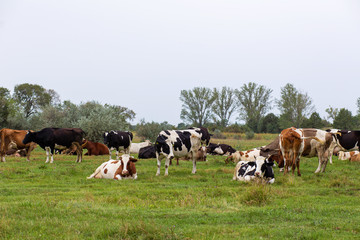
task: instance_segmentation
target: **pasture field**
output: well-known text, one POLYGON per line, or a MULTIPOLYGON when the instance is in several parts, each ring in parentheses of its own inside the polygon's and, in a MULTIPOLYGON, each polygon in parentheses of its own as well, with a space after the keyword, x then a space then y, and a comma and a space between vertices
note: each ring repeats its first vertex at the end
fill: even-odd
MULTIPOLYGON (((7 162, 0 164, 0 239, 246 239, 355 239, 360 237, 360 164, 340 161, 335 156, 332 165, 328 165, 325 173, 314 174, 317 164, 317 158, 302 158, 300 165, 302 177, 289 175, 285 176, 274 167, 276 182, 272 185, 265 185, 260 182, 246 183, 231 181, 235 164, 224 164, 225 157, 217 156, 208 156, 208 162, 197 162, 197 174, 191 175, 192 163, 189 161, 180 161, 180 165, 172 164, 169 169, 169 176, 164 177, 164 160, 162 163, 161 176, 156 177, 156 159, 139 160, 137 164, 138 180, 120 180, 86 179, 102 162, 108 160, 108 156, 85 156, 82 163, 75 163, 76 156, 55 155, 54 164, 45 164, 45 151, 37 147, 33 153, 29 163, 23 158, 7 157, 7 162)), ((212 140, 212 142, 230 143, 234 146, 241 146, 241 150, 261 146, 272 141, 267 139, 243 140, 227 140, 212 140)))

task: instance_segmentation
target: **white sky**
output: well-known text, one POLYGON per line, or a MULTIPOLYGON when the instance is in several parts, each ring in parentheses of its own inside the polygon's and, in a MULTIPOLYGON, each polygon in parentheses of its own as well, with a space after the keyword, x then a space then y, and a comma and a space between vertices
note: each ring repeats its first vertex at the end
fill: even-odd
POLYGON ((54 89, 63 100, 70 100, 76 104, 92 100, 127 107, 137 112, 136 124, 142 117, 147 121, 179 123, 181 110, 180 91, 200 86, 212 88, 226 86, 239 89, 244 83, 252 81, 273 89, 273 98, 280 97, 280 88, 287 83, 293 83, 296 88, 309 94, 320 116, 326 116, 325 109, 329 106, 340 108, 344 107, 356 114, 356 100, 360 95, 360 1, 335 0, 303 0, 299 1, 239 0, 103 0, 0 0, 0 86, 13 90, 15 85, 25 83, 39 84, 48 89, 54 89))

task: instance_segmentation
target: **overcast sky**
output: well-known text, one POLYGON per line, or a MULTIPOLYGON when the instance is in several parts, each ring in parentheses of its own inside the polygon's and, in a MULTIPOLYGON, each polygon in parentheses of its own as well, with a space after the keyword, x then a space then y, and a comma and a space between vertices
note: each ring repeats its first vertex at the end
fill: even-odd
POLYGON ((134 124, 142 118, 148 121, 179 123, 181 110, 180 91, 200 86, 210 88, 226 86, 239 89, 244 83, 255 82, 272 89, 273 98, 280 97, 280 88, 289 83, 310 96, 318 112, 324 117, 326 107, 346 108, 356 113, 356 100, 360 95, 360 1, 330 0, 273 1, 209 0, 103 0, 0 0, 0 86, 13 90, 16 84, 29 83, 41 85, 47 89, 54 89, 63 100, 69 100, 77 104, 92 100, 102 103, 125 106, 135 111, 137 115, 134 124))

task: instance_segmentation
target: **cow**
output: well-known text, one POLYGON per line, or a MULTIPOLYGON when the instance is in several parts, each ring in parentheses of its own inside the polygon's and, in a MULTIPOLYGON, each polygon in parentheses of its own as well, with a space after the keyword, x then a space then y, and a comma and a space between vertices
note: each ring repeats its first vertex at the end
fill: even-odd
POLYGON ((256 159, 256 157, 260 156, 260 149, 256 148, 253 149, 245 151, 237 151, 231 154, 230 156, 225 159, 225 163, 227 163, 231 161, 235 163, 235 162, 242 161, 255 161, 256 159))
POLYGON ((202 127, 197 128, 193 128, 185 130, 169 130, 161 131, 158 136, 155 143, 156 156, 157 160, 157 169, 156 176, 160 175, 161 159, 165 157, 166 158, 165 165, 165 176, 169 175, 168 174, 168 169, 171 158, 172 159, 175 157, 182 157, 191 156, 193 161, 193 165, 192 174, 196 174, 196 154, 202 144, 208 145, 210 140, 210 135, 207 129, 202 127))
POLYGON ((354 155, 359 154, 359 151, 353 151, 349 152, 339 151, 338 155, 338 159, 341 160, 350 160, 354 155))
POLYGON ((116 151, 116 158, 118 161, 119 157, 119 151, 123 149, 125 154, 129 154, 130 152, 130 148, 132 143, 133 135, 131 132, 127 131, 126 132, 120 131, 115 131, 113 130, 111 131, 103 133, 104 143, 109 149, 109 159, 111 159, 112 151, 114 148, 116 151))
POLYGON ((109 150, 107 146, 101 143, 89 141, 90 140, 83 140, 82 144, 82 148, 88 150, 87 153, 83 154, 86 155, 90 156, 93 155, 97 156, 100 155, 105 155, 109 154, 109 150))
POLYGON ((26 149, 16 150, 18 149, 11 149, 7 151, 6 152, 6 156, 22 157, 26 157, 27 153, 26 149))
POLYGON ((38 144, 42 148, 46 151, 47 157, 45 163, 49 163, 49 155, 51 155, 51 159, 50 163, 53 163, 53 156, 56 145, 62 146, 68 148, 72 147, 76 147, 77 158, 76 162, 82 162, 82 146, 81 146, 85 133, 82 129, 78 128, 45 128, 37 132, 28 131, 24 139, 23 138, 23 143, 25 144, 33 142, 38 144))
POLYGON ((155 147, 153 146, 148 146, 146 147, 140 148, 138 156, 139 159, 143 159, 156 158, 156 154, 155 147))
POLYGON ((5 128, 4 128, 0 130, 0 154, 1 162, 5 162, 5 156, 7 151, 12 150, 26 150, 26 157, 27 161, 30 161, 30 155, 32 150, 36 147, 36 143, 28 143, 24 144, 23 141, 24 137, 26 136, 27 132, 26 130, 17 130, 5 128))
POLYGON ((233 180, 245 181, 249 181, 254 179, 257 177, 261 178, 266 180, 267 183, 271 184, 275 182, 274 174, 272 166, 275 164, 267 158, 261 156, 257 156, 255 161, 239 161, 236 165, 234 173, 233 180))
MULTIPOLYGON (((331 155, 331 149, 333 141, 333 134, 327 132, 322 130, 309 128, 302 129, 304 135, 303 140, 304 138, 304 148, 300 156, 311 158, 317 156, 319 161, 318 166, 314 173, 324 172, 329 158, 331 155)), ((284 163, 279 144, 279 135, 274 141, 267 145, 261 148, 260 155, 266 157, 272 155, 272 159, 277 162, 279 167, 282 168, 284 167, 284 163)))
POLYGON ((207 149, 207 153, 214 155, 230 155, 235 152, 237 151, 229 145, 225 144, 217 144, 211 143, 206 147, 207 149))
POLYGON ((139 154, 139 150, 144 147, 151 146, 151 144, 150 140, 145 140, 145 142, 137 143, 132 143, 130 149, 130 153, 135 154, 139 154))
POLYGON ((360 151, 360 131, 338 130, 340 129, 329 129, 325 131, 335 134, 334 135, 335 141, 337 145, 338 146, 344 151, 351 151, 355 150, 360 151))
POLYGON ((138 160, 132 157, 128 154, 124 154, 118 159, 120 160, 114 160, 110 159, 109 161, 103 163, 96 169, 94 173, 90 175, 87 179, 96 178, 101 178, 110 179, 121 180, 125 178, 128 178, 137 179, 137 174, 135 164, 138 160))

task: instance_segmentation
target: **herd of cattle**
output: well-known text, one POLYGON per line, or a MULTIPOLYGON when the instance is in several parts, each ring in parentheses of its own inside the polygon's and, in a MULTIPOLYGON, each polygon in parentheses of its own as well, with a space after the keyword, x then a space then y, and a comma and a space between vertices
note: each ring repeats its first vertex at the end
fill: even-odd
POLYGON ((340 160, 360 161, 359 147, 360 131, 352 131, 333 129, 326 130, 312 129, 298 129, 293 127, 283 130, 275 140, 267 145, 245 151, 238 151, 228 145, 210 143, 211 135, 206 128, 201 127, 184 130, 161 130, 153 146, 149 140, 141 143, 132 143, 133 137, 132 132, 112 131, 103 133, 104 144, 89 141, 85 139, 85 132, 79 128, 45 128, 39 131, 16 130, 4 128, 0 130, 0 153, 1 161, 5 163, 5 156, 18 151, 29 160, 31 151, 38 145, 47 152, 46 163, 53 163, 53 156, 56 150, 61 151, 76 153, 78 162, 82 162, 82 149, 88 149, 86 155, 110 155, 109 161, 102 163, 89 178, 106 178, 117 179, 128 178, 137 179, 135 164, 138 160, 129 155, 133 153, 138 154, 138 158, 157 158, 157 170, 156 175, 160 175, 161 160, 165 158, 165 176, 168 175, 168 169, 172 159, 177 159, 181 158, 192 159, 193 163, 192 174, 196 173, 196 160, 206 160, 206 154, 227 156, 225 163, 231 161, 236 163, 233 180, 248 181, 255 178, 263 178, 268 184, 275 181, 273 167, 275 161, 285 175, 289 170, 294 174, 296 168, 298 176, 301 176, 300 169, 300 157, 318 157, 319 163, 315 173, 324 172, 328 161, 332 162, 332 156, 337 155, 340 160), (116 150, 116 160, 112 160, 112 150, 116 150), (120 156, 120 151, 125 152, 120 156))

